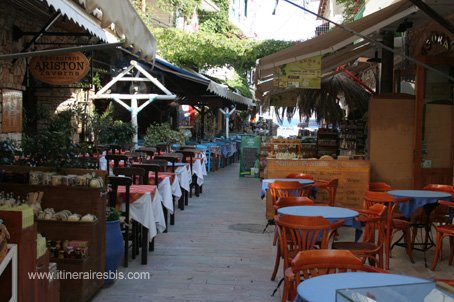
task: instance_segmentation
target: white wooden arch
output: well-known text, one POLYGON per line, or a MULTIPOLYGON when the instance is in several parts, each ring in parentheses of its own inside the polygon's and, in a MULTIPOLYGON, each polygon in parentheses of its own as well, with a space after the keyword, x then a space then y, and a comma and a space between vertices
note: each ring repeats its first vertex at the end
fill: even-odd
POLYGON ((154 77, 147 72, 138 62, 132 60, 129 67, 124 70, 116 76, 93 96, 93 99, 112 99, 126 109, 131 112, 131 122, 136 130, 133 139, 134 146, 137 147, 138 141, 138 113, 148 105, 157 100, 173 100, 177 97, 172 93, 154 77), (119 81, 134 82, 150 82, 160 89, 165 94, 141 94, 136 91, 132 94, 131 93, 127 94, 111 93, 107 90, 119 81), (138 106, 138 100, 146 100, 142 105, 138 106), (131 105, 126 104, 123 100, 131 100, 131 105), (132 75, 135 69, 137 73, 133 76, 129 76, 130 72, 132 75))

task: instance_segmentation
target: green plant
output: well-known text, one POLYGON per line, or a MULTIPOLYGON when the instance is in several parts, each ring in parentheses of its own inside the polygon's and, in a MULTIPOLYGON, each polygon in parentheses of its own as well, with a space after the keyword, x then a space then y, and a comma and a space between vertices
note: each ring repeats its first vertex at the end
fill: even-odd
POLYGON ((357 15, 360 10, 365 4, 365 0, 336 0, 336 3, 342 5, 344 8, 343 13, 344 23, 349 23, 355 20, 356 15, 357 15))
POLYGON ((120 213, 117 209, 113 207, 110 207, 106 209, 106 220, 109 221, 116 221, 120 219, 120 213))
POLYGON ((0 164, 5 165, 10 165, 14 163, 15 161, 15 155, 20 152, 17 142, 10 139, 6 139, 8 140, 1 141, 0 144, 0 164))
POLYGON ((154 123, 148 127, 144 139, 146 145, 153 146, 162 143, 176 143, 183 144, 185 141, 185 137, 182 131, 172 130, 168 123, 164 123, 160 124, 158 123, 154 123))
POLYGON ((110 105, 109 109, 100 116, 96 116, 92 121, 92 126, 95 137, 95 143, 100 144, 113 144, 125 146, 131 145, 133 137, 135 130, 131 123, 124 122, 120 120, 114 120, 112 114, 113 116, 113 109, 110 105))

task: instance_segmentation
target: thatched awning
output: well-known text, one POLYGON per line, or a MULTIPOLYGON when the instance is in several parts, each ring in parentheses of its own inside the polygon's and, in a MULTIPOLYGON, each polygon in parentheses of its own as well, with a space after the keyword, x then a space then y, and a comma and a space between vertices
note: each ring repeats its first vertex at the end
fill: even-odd
POLYGON ((357 116, 361 116, 368 111, 368 102, 371 95, 360 85, 351 79, 344 73, 335 73, 335 74, 323 77, 321 84, 321 89, 296 89, 281 91, 267 95, 262 105, 266 110, 271 106, 275 106, 276 114, 280 122, 286 117, 291 119, 298 109, 301 116, 309 117, 315 114, 317 121, 324 120, 328 123, 336 124, 341 121, 344 115, 341 107, 348 107, 350 112, 354 112, 357 116), (281 111, 281 115, 278 114, 280 107, 285 109, 281 111))

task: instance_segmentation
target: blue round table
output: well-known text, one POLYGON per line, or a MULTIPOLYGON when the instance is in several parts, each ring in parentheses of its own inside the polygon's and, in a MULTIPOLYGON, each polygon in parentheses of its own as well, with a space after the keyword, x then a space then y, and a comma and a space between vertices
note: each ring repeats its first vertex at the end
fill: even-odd
POLYGON ((262 180, 261 193, 261 198, 264 198, 268 189, 269 184, 274 182, 277 181, 289 181, 298 182, 301 184, 305 185, 309 185, 314 183, 314 180, 306 179, 285 178, 276 178, 270 179, 272 178, 268 179, 264 179, 262 180))
MULTIPOLYGON (((336 300, 336 291, 342 289, 369 288, 367 292, 373 294, 375 297, 374 301, 404 301, 400 299, 398 300, 392 298, 392 293, 388 288, 385 290, 378 290, 378 288, 370 288, 375 287, 416 284, 427 284, 431 281, 410 276, 392 274, 361 272, 348 272, 346 273, 340 273, 324 275, 316 277, 306 280, 299 284, 297 289, 298 293, 295 302, 334 302, 340 300, 336 300)), ((414 285, 410 287, 397 289, 398 294, 410 298, 406 301, 420 301, 421 297, 428 294, 426 286, 422 286, 419 291, 414 285)), ((347 299, 342 301, 348 301, 347 299)))
POLYGON ((347 226, 355 228, 355 240, 357 241, 360 237, 362 233, 362 227, 361 223, 353 219, 359 215, 359 213, 353 210, 339 207, 319 206, 291 206, 289 207, 283 207, 277 210, 278 214, 283 215, 306 216, 321 216, 334 223, 341 219, 345 219, 344 226, 347 226))
POLYGON ((440 200, 451 200, 451 194, 443 192, 424 190, 392 190, 387 193, 397 198, 408 197, 413 199, 408 202, 399 203, 399 208, 401 212, 407 219, 411 218, 412 213, 418 208, 422 207, 428 204, 433 204, 440 200))

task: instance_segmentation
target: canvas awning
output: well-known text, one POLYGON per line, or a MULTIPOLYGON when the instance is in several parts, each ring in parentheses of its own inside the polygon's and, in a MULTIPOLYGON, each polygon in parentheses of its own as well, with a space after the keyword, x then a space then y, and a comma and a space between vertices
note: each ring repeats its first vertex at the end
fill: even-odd
POLYGON ((154 60, 156 51, 156 40, 138 15, 134 8, 129 1, 121 0, 45 0, 48 4, 91 33, 95 36, 108 43, 124 42, 124 46, 145 60, 150 61, 154 60))
POLYGON ((214 94, 230 101, 234 103, 240 104, 248 106, 256 106, 252 99, 243 96, 231 90, 228 86, 220 84, 196 72, 180 68, 172 64, 161 58, 156 58, 156 62, 161 65, 159 68, 164 71, 177 75, 179 77, 207 86, 206 90, 214 94))
MULTIPOLYGON (((279 66, 318 55, 325 55, 331 53, 335 56, 337 56, 336 52, 345 47, 361 39, 358 36, 341 28, 338 27, 318 37, 302 42, 298 43, 291 47, 262 58, 257 61, 256 71, 258 80, 260 81, 273 74, 273 69, 279 66)), ((410 2, 406 1, 400 1, 363 18, 348 24, 348 28, 365 36, 372 34, 401 19, 419 10, 410 2)), ((332 58, 334 63, 338 58, 332 58)), ((359 57, 360 51, 355 53, 359 57)), ((348 57, 347 53, 341 54, 348 57)), ((324 58, 322 58, 322 66, 323 62, 324 58)))

